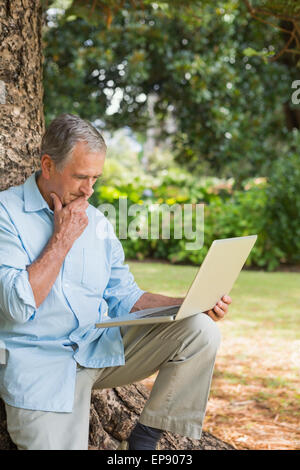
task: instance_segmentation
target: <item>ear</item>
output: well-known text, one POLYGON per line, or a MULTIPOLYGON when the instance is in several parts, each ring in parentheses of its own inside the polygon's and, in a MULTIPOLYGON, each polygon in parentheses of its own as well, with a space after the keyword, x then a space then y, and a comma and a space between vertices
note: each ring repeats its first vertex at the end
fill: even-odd
POLYGON ((42 174, 45 179, 50 179, 51 176, 53 172, 55 165, 52 159, 48 154, 44 154, 41 158, 41 166, 42 174))

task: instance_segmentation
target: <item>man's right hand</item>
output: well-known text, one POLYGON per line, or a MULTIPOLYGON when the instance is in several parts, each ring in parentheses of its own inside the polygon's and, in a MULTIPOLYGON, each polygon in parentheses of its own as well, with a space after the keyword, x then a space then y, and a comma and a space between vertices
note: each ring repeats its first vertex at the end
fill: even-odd
POLYGON ((56 239, 61 241, 71 248, 76 239, 83 233, 88 224, 88 217, 86 213, 86 210, 89 204, 84 196, 79 197, 68 204, 64 207, 62 206, 62 202, 57 194, 53 192, 49 194, 52 198, 54 206, 54 230, 53 235, 56 239))
POLYGON ((68 252, 77 238, 81 235, 88 224, 88 218, 86 212, 88 206, 88 202, 84 196, 78 198, 63 207, 60 199, 55 193, 51 193, 54 205, 54 229, 53 234, 46 246, 38 258, 30 265, 26 267, 34 296, 37 309, 49 293, 58 275, 65 258, 68 252))

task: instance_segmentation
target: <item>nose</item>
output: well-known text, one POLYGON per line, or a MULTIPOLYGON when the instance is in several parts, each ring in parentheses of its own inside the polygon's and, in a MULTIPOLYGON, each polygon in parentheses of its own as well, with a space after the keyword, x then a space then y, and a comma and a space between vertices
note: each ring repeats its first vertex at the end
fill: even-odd
POLYGON ((94 191, 93 186, 94 182, 93 178, 92 178, 84 181, 82 185, 80 187, 81 193, 88 198, 92 195, 94 191))

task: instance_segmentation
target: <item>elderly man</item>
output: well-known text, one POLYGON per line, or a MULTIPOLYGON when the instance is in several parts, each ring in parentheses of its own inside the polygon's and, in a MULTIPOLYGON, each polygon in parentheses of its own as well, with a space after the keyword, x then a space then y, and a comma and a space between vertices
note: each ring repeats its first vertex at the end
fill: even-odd
POLYGON ((41 169, 30 176, 22 185, 0 192, 0 344, 5 345, 5 360, 0 366, 0 394, 5 403, 9 434, 19 449, 71 450, 88 448, 89 413, 92 388, 108 388, 139 381, 159 370, 151 395, 135 428, 123 448, 136 449, 154 449, 162 431, 165 430, 200 439, 216 353, 220 342, 219 331, 215 322, 225 315, 232 298, 226 296, 211 310, 174 323, 99 329, 94 326, 108 309, 111 317, 120 316, 144 308, 177 304, 184 300, 146 292, 139 288, 124 261, 123 249, 109 222, 102 213, 88 203, 96 180, 102 174, 107 146, 102 137, 92 125, 76 116, 65 114, 53 120, 42 140, 41 169), (97 228, 99 220, 103 229, 109 236, 99 236, 97 228))

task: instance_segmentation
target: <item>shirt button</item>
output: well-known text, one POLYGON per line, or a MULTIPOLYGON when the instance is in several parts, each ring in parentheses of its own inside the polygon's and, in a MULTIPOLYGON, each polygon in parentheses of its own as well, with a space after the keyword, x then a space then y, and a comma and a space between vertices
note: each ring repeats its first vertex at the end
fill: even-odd
POLYGON ((65 287, 69 287, 69 283, 65 283, 65 287))

